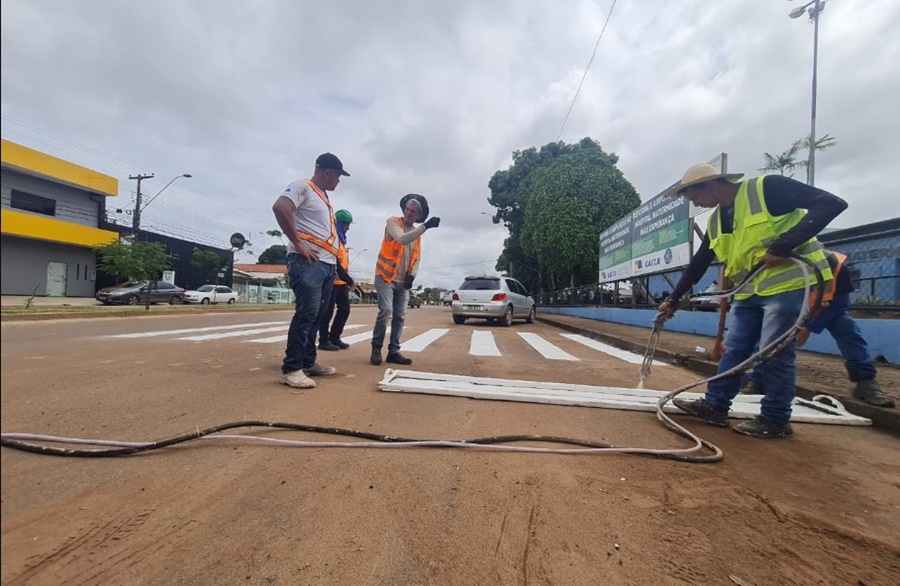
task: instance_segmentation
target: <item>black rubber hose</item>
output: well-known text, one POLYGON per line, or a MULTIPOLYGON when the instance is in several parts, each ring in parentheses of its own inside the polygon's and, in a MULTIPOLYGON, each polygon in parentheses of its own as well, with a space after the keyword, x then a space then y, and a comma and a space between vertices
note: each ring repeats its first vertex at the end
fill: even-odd
MULTIPOLYGON (((399 437, 340 428, 332 428, 282 422, 248 421, 242 421, 218 425, 186 434, 136 446, 95 449, 78 449, 47 446, 25 441, 0 436, 0 445, 13 449, 44 455, 87 458, 117 457, 153 451, 198 439, 221 431, 243 427, 262 427, 347 436, 388 443, 400 443, 447 440, 427 440, 399 437)), ((507 435, 458 440, 458 444, 475 444, 486 445, 511 443, 527 441, 557 443, 593 448, 609 448, 614 449, 620 446, 600 442, 555 436, 531 435, 507 435)), ((632 454, 686 462, 709 463, 718 461, 722 458, 716 455, 698 456, 679 454, 669 454, 641 453, 632 454)), ((440 449, 448 446, 432 446, 440 449)))

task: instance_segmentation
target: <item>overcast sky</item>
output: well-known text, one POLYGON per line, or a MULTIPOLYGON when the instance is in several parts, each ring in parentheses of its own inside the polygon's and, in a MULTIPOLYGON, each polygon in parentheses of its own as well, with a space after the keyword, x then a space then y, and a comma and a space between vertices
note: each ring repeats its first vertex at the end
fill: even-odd
MULTIPOLYGON (((141 189, 148 199, 183 172, 194 176, 177 180, 144 211, 142 228, 226 248, 233 231, 248 236, 257 255, 277 241, 263 233, 277 227, 270 207, 291 180, 311 176, 315 157, 326 150, 339 155, 350 174, 332 195, 334 206, 350 210, 356 220, 349 234, 353 274, 371 277, 386 218, 400 213, 399 199, 409 191, 424 194, 442 223, 423 237, 423 257, 417 285, 456 288, 465 275, 493 271, 506 232, 490 221, 487 184, 492 174, 511 165, 513 151, 561 140, 571 144, 588 135, 619 156, 619 167, 645 201, 678 179, 688 166, 727 152, 729 171, 758 174, 763 152, 779 153, 809 132, 814 29, 808 18, 788 19, 800 0, 619 0, 588 70, 588 65, 613 0, 350 1, 120 0, 3 0, 2 9, 2 136, 119 178, 119 196, 108 200, 109 209, 133 209, 135 186, 129 174, 156 173, 141 189), (564 128, 563 123, 583 76, 584 81, 564 128)), ((839 145, 817 155, 816 184, 851 203, 831 227, 851 227, 899 215, 896 175, 900 156, 900 33, 900 3, 895 0, 830 0, 820 19, 817 134, 835 136, 839 145)), ((237 262, 255 262, 255 256, 240 252, 237 262)), ((132 216, 112 213, 123 224, 132 216)))

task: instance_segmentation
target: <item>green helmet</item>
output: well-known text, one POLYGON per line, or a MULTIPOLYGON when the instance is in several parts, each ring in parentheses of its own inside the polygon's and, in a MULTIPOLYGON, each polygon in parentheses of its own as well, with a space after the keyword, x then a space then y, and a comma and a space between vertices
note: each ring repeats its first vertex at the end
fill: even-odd
POLYGON ((344 209, 342 209, 335 212, 335 217, 336 221, 345 222, 343 223, 352 224, 353 222, 353 218, 351 213, 344 209))

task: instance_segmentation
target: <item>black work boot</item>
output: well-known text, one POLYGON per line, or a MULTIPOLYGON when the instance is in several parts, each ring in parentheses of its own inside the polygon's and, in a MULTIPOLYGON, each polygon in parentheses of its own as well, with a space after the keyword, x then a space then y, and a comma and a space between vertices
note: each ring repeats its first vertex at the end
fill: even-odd
POLYGON ((790 423, 779 425, 759 416, 751 420, 742 422, 736 425, 732 429, 736 432, 762 439, 789 438, 793 436, 793 432, 790 423))
POLYGON ((412 360, 404 356, 398 352, 394 353, 389 353, 386 358, 386 362, 404 365, 408 365, 412 364, 412 360))
POLYGON ((340 347, 333 343, 329 341, 323 341, 318 344, 318 349, 328 351, 336 351, 340 349, 340 347))
POLYGON ((340 349, 346 349, 350 347, 350 344, 347 343, 342 341, 341 339, 337 338, 338 339, 333 339, 332 338, 331 343, 336 346, 340 349))
POLYGON ((374 365, 379 365, 382 363, 381 348, 379 347, 373 346, 371 355, 370 359, 370 363, 374 365))
POLYGON ((671 400, 675 406, 689 414, 699 418, 708 423, 714 425, 721 427, 728 427, 728 410, 720 410, 715 408, 703 398, 694 400, 678 399, 671 400))
POLYGON ((852 393, 853 397, 863 401, 871 405, 882 407, 891 408, 895 407, 895 401, 888 396, 884 395, 877 381, 872 379, 858 381, 855 388, 852 393))

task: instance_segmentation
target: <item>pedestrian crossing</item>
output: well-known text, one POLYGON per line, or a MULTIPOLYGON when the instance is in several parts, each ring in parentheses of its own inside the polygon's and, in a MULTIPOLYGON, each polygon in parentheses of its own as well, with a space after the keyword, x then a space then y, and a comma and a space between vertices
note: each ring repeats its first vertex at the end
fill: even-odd
MULTIPOLYGON (((286 344, 289 322, 263 322, 258 323, 140 332, 112 335, 106 337, 119 339, 168 338, 179 341, 196 343, 244 338, 239 342, 253 344, 286 344)), ((582 359, 560 347, 559 343, 566 341, 574 342, 595 351, 631 364, 641 364, 643 359, 641 355, 626 351, 578 334, 565 333, 549 336, 528 332, 514 332, 526 345, 546 360, 578 362, 582 359)), ((503 357, 502 353, 496 339, 507 335, 508 329, 499 334, 487 329, 468 328, 463 332, 468 338, 468 353, 473 356, 486 357, 503 357)), ((403 353, 423 353, 451 332, 449 328, 430 328, 404 340, 402 346, 403 353)), ((372 337, 371 325, 349 324, 345 328, 342 340, 351 346, 369 341, 372 337)), ((407 327, 405 333, 413 333, 416 329, 407 327)), ((455 330, 453 335, 457 337, 462 330, 455 330)), ((387 328, 386 339, 391 334, 387 328)), ((655 362, 656 365, 664 366, 664 363, 655 362)))

